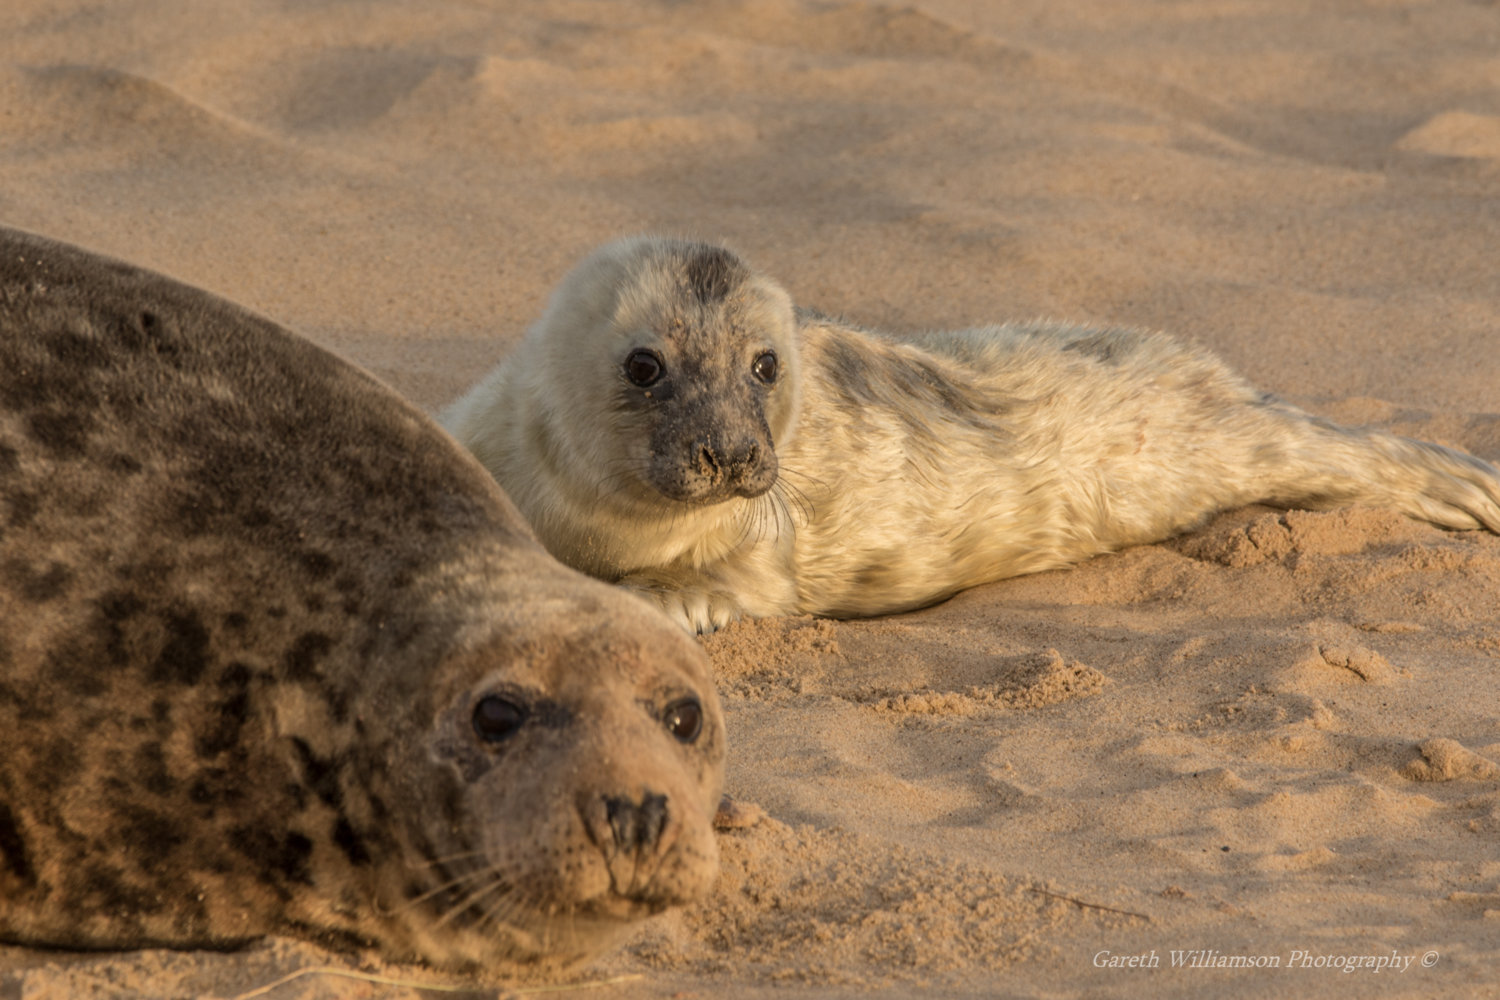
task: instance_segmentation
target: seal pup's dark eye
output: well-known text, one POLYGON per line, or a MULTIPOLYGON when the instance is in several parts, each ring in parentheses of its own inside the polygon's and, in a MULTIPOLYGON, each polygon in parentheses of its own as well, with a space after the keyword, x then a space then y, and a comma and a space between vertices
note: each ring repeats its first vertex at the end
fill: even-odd
POLYGON ((767 351, 756 358, 752 366, 752 371, 756 378, 762 382, 768 384, 774 383, 778 374, 778 360, 776 354, 772 351, 767 351))
POLYGON ((626 377, 634 384, 641 387, 648 387, 658 381, 664 372, 664 366, 660 358, 655 352, 645 349, 636 349, 629 354, 625 360, 623 367, 626 377))
POLYGON ((525 709, 506 699, 495 695, 488 695, 478 701, 475 706, 472 718, 473 727, 482 740, 493 743, 502 742, 520 728, 528 715, 525 709))
POLYGON ((689 697, 672 703, 666 710, 663 716, 663 722, 670 733, 682 743, 694 743, 702 731, 703 714, 701 705, 697 698, 689 697))

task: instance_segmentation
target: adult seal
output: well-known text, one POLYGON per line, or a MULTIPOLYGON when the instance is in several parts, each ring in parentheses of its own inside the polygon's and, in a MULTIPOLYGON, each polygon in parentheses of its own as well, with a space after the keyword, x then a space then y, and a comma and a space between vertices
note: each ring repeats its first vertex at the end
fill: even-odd
POLYGON ((721 246, 647 237, 608 244, 573 269, 518 347, 443 416, 444 422, 509 492, 551 552, 570 565, 650 596, 690 629, 708 631, 742 615, 812 613, 843 618, 923 607, 976 584, 1046 569, 1193 528, 1216 511, 1255 502, 1316 508, 1355 503, 1388 506, 1447 527, 1500 529, 1500 471, 1473 456, 1384 432, 1339 427, 1254 390, 1211 354, 1160 334, 1036 321, 897 338, 794 309, 785 291, 721 246))
POLYGON ((591 956, 639 919, 705 894, 719 871, 711 823, 721 786, 725 731, 703 654, 681 630, 624 593, 563 567, 545 553, 491 478, 428 419, 366 375, 267 321, 180 283, 40 238, 0 230, 0 941, 67 948, 233 947, 265 934, 291 934, 443 966, 514 970, 560 967, 591 956))

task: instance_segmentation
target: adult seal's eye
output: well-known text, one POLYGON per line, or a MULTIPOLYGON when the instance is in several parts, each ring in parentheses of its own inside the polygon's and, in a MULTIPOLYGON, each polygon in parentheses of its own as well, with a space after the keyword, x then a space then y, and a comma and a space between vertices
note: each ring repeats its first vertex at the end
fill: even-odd
POLYGON ((524 708, 500 696, 490 695, 479 700, 475 706, 472 718, 473 727, 482 740, 492 743, 500 743, 515 733, 525 721, 527 713, 524 708))
POLYGON ((776 354, 771 351, 767 351, 756 358, 752 366, 752 371, 756 378, 766 384, 774 383, 778 374, 778 360, 776 354))
POLYGON ((684 698, 668 706, 663 716, 663 721, 667 729, 679 742, 690 744, 696 741, 702 730, 703 724, 703 709, 697 698, 684 698))
POLYGON ((664 373, 664 364, 655 352, 645 349, 638 349, 631 352, 625 360, 623 367, 626 377, 634 384, 641 387, 649 387, 658 381, 664 373))

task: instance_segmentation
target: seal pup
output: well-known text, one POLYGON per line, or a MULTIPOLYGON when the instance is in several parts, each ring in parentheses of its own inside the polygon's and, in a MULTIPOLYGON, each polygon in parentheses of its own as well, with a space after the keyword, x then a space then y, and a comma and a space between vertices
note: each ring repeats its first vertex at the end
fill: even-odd
POLYGON ((376 947, 389 958, 511 973, 558 968, 590 957, 644 916, 704 895, 719 872, 711 822, 721 789, 724 747, 723 720, 702 650, 667 619, 548 557, 490 477, 427 418, 367 375, 260 317, 160 276, 16 231, 0 230, 0 941, 66 948, 233 947, 265 934, 297 934, 331 946, 376 947))
POLYGON ((442 421, 505 487, 550 551, 566 563, 649 596, 691 630, 710 631, 738 617, 810 613, 841 618, 921 608, 977 584, 1047 569, 1191 529, 1217 511, 1256 502, 1313 509, 1355 503, 1389 506, 1446 527, 1500 529, 1500 471, 1473 456, 1380 431, 1342 428, 1254 390, 1210 353, 1157 333, 1032 321, 898 338, 794 309, 787 292, 721 246, 641 236, 604 246, 570 272, 516 350, 443 415, 442 421))

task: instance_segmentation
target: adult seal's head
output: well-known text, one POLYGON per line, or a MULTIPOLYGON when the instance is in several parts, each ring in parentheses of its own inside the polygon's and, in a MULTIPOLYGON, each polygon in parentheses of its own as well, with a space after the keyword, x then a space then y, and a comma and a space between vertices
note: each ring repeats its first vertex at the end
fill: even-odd
POLYGON ((449 966, 554 966, 590 957, 640 917, 703 895, 718 873, 711 819, 721 789, 723 723, 702 651, 678 629, 631 597, 564 568, 547 556, 492 480, 426 418, 364 374, 257 316, 164 278, 26 234, 0 229, 0 941, 71 948, 230 947, 264 934, 295 934, 449 966))

